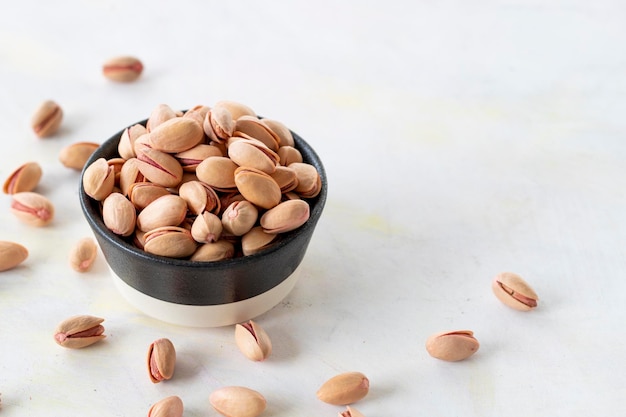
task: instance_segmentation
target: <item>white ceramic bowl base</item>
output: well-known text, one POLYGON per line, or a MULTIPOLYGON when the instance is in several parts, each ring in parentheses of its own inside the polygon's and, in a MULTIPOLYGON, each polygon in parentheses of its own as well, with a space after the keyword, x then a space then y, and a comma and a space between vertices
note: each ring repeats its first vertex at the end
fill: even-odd
POLYGON ((147 315, 162 321, 173 324, 192 327, 216 327, 230 325, 247 321, 260 315, 269 310, 283 300, 294 287, 300 275, 301 267, 295 269, 293 273, 277 286, 263 293, 248 299, 227 304, 201 306, 176 304, 151 297, 135 289, 127 284, 114 272, 110 271, 117 289, 130 304, 147 315))

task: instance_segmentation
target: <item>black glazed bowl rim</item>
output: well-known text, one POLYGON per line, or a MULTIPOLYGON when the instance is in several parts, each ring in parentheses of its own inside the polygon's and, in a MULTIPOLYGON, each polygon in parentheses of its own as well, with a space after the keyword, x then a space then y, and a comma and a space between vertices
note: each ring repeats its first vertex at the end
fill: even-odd
MULTIPOLYGON (((109 230, 105 225, 100 213, 100 203, 90 197, 83 190, 83 176, 88 166, 99 158, 111 159, 119 156, 117 148, 125 127, 102 143, 86 162, 80 176, 79 198, 82 211, 98 242, 110 268, 127 284, 146 295, 165 301, 190 305, 214 305, 239 301, 253 297, 271 289, 286 279, 300 264, 317 223, 322 213, 327 197, 327 176, 320 158, 311 146, 295 132, 291 131, 296 148, 302 153, 303 161, 314 166, 320 175, 322 185, 320 193, 316 197, 306 200, 310 206, 310 216, 307 222, 295 230, 281 235, 279 241, 256 254, 212 262, 202 262, 158 256, 146 252, 109 230), (247 274, 260 275, 259 269, 264 270, 263 279, 248 278, 247 274), (143 272, 141 267, 151 267, 152 275, 143 272), (266 268, 267 263, 271 263, 276 270, 266 268)), ((147 118, 130 126, 138 123, 145 126, 147 118)))

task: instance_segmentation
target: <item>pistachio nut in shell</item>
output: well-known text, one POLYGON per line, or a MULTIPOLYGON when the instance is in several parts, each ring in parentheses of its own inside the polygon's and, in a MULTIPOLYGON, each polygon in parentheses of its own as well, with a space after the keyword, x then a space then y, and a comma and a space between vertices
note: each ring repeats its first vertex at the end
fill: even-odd
POLYGON ((180 397, 176 396, 170 396, 160 400, 152 405, 148 412, 148 417, 182 417, 184 409, 183 403, 180 397))
POLYGON ((147 133, 146 127, 141 124, 135 124, 125 129, 122 134, 119 141, 118 146, 118 152, 121 157, 127 160, 136 156, 134 148, 134 143, 137 138, 147 133))
POLYGON ((77 241, 70 251, 69 260, 70 265, 76 272, 86 272, 90 270, 97 256, 97 246, 93 238, 89 237, 85 237, 77 241))
POLYGON ((190 256, 195 252, 197 245, 189 230, 181 227, 173 226, 164 226, 146 232, 143 237, 144 243, 144 250, 155 255, 177 258, 184 258, 190 256))
POLYGON ((275 171, 271 175, 278 185, 281 190, 282 194, 292 191, 297 187, 298 183, 296 172, 292 169, 288 167, 280 165, 282 166, 277 166, 275 171))
POLYGON ((312 164, 294 162, 288 166, 295 171, 298 179, 298 183, 294 191, 299 195, 305 198, 312 198, 318 195, 321 190, 321 178, 316 168, 312 164))
POLYGON ((239 133, 238 132, 263 142, 268 148, 274 151, 277 151, 279 147, 280 139, 276 134, 256 117, 250 116, 242 116, 235 122, 235 134, 239 133))
POLYGON ((56 343, 63 347, 75 349, 86 347, 102 340, 106 337, 104 334, 104 328, 101 324, 105 319, 88 315, 77 315, 64 320, 57 327, 54 333, 54 339, 56 343))
POLYGON ((257 221, 258 217, 258 210, 253 204, 246 200, 241 201, 236 201, 232 203, 226 208, 222 214, 221 221, 225 230, 229 233, 236 236, 241 236, 250 231, 257 221))
POLYGON ((216 390, 211 393, 209 399, 210 403, 215 410, 221 414, 228 417, 255 417, 262 413, 266 407, 266 400, 263 395, 256 391, 246 387, 238 386, 228 386, 216 390))
POLYGON ((139 170, 145 178, 154 183, 166 187, 174 187, 178 185, 182 179, 183 172, 182 167, 178 161, 173 156, 168 153, 160 151, 156 149, 146 148, 137 153, 137 166, 139 170))
POLYGON ((428 338, 426 342, 426 350, 432 357, 446 361, 458 361, 466 359, 474 354, 479 348, 479 343, 474 336, 472 331, 466 330, 458 330, 439 333, 433 335, 428 338))
POLYGON ((8 241, 0 241, 0 272, 8 270, 13 268, 17 266, 27 259, 29 253, 27 248, 20 244, 14 242, 8 241))
POLYGON ((268 127, 279 138, 279 142, 280 146, 294 146, 295 142, 292 134, 290 130, 281 122, 276 120, 270 119, 264 118, 266 119, 261 119, 261 123, 268 127))
POLYGON ((53 135, 59 129, 63 116, 63 112, 60 106, 54 100, 47 100, 42 103, 39 106, 35 111, 31 119, 31 126, 36 135, 41 138, 47 137, 53 135))
POLYGON ((237 164, 227 157, 216 157, 210 157, 201 162, 196 169, 196 174, 199 180, 207 184, 218 191, 226 191, 234 189, 236 187, 235 180, 235 172, 238 167, 237 164))
POLYGON ((138 210, 142 210, 157 199, 163 196, 170 195, 170 193, 167 188, 150 182, 143 181, 132 183, 128 188, 128 198, 138 210))
POLYGON ((14 215, 21 221, 26 224, 37 227, 47 226, 53 219, 55 211, 52 202, 42 195, 34 192, 19 192, 12 195, 11 210, 14 215))
POLYGON ((104 200, 112 191, 115 185, 115 177, 114 168, 108 164, 107 160, 103 158, 99 158, 93 162, 84 170, 82 179, 83 189, 87 195, 98 201, 104 200))
POLYGON ((137 216, 137 227, 141 230, 147 232, 158 227, 169 226, 177 226, 181 224, 186 217, 187 209, 187 203, 179 196, 173 194, 169 194, 158 198, 144 208, 137 216))
POLYGON ((337 375, 324 382, 317 392, 317 398, 326 403, 336 405, 345 405, 353 403, 363 398, 368 394, 370 385, 369 380, 362 372, 345 372, 337 375))
POLYGON ((223 228, 222 221, 217 215, 207 211, 206 211, 194 218, 191 228, 191 233, 195 241, 199 243, 209 243, 217 241, 221 236, 223 228))
POLYGON ((185 151, 179 152, 174 155, 186 172, 195 172, 198 165, 204 160, 213 156, 224 156, 221 149, 217 146, 201 143, 185 151))
POLYGON ((251 320, 247 322, 235 324, 235 337, 236 343, 241 352, 249 359, 255 361, 262 361, 268 358, 272 351, 272 344, 268 335, 262 327, 257 323, 251 320))
POLYGON ((281 165, 287 166, 293 163, 303 163, 303 158, 301 153, 298 149, 293 146, 282 146, 278 149, 278 153, 280 160, 281 165))
POLYGON ((218 100, 214 105, 214 107, 223 108, 227 109, 231 115, 232 119, 236 120, 245 115, 257 117, 255 111, 250 107, 242 103, 230 100, 218 100))
POLYGON ((39 183, 42 176, 42 170, 40 164, 36 162, 26 162, 11 173, 5 181, 3 187, 3 192, 6 194, 14 194, 18 192, 33 191, 39 183))
POLYGON ((264 172, 271 174, 275 171, 278 164, 279 158, 278 154, 270 149, 260 141, 252 139, 241 139, 233 142, 228 148, 228 155, 234 162, 240 166, 250 167, 255 168, 264 172))
POLYGON ((347 406, 346 410, 342 412, 339 412, 338 417, 364 417, 364 415, 358 410, 352 407, 348 406, 347 406))
POLYGON ((91 155, 100 146, 98 143, 90 142, 76 142, 65 147, 61 150, 58 157, 63 166, 74 170, 81 171, 91 155))
POLYGON ((497 298, 506 305, 514 309, 521 311, 528 311, 537 307, 538 297, 534 290, 530 286, 522 277, 517 274, 510 272, 504 272, 497 275, 492 282, 492 289, 497 298))
POLYGON ((262 171, 248 167, 240 167, 235 170, 234 177, 236 186, 239 192, 243 195, 245 199, 258 206, 265 209, 270 209, 276 206, 280 202, 282 194, 279 186, 273 178, 268 174, 262 171))
POLYGON ((206 243, 198 247, 190 258, 191 261, 204 262, 214 262, 233 258, 235 254, 235 248, 232 242, 225 239, 221 239, 214 242, 206 243))
POLYGON ((197 216, 205 211, 215 213, 219 212, 221 204, 219 197, 214 189, 207 184, 197 180, 192 180, 181 184, 178 190, 178 194, 182 199, 186 201, 189 211, 197 216))
MULTIPOLYGON (((223 106, 214 106, 206 115, 211 128, 215 135, 215 140, 219 142, 227 140, 233 133, 235 125, 231 114, 229 110, 223 106)), ((205 133, 207 130, 205 127, 205 133)))
POLYGON ((273 233, 266 233, 261 226, 256 226, 242 236, 241 241, 242 252, 244 256, 252 255, 270 246, 277 239, 278 235, 273 233))
POLYGON ((136 210, 133 204, 125 197, 121 193, 113 192, 103 201, 102 212, 103 220, 106 227, 114 233, 121 236, 130 236, 134 232, 137 220, 136 215, 136 210))
POLYGON ((147 357, 147 368, 150 379, 154 384, 162 381, 171 379, 174 373, 176 361, 176 350, 171 340, 163 337, 152 342, 149 346, 147 357))
POLYGON ((149 134, 149 141, 153 148, 168 153, 176 153, 188 150, 199 144, 204 139, 204 132, 201 125, 194 118, 176 117, 164 122, 151 130, 149 134))
POLYGON ((158 104, 151 112, 146 122, 146 131, 150 132, 158 126, 163 123, 169 120, 174 118, 179 117, 179 114, 167 104, 158 104))
POLYGON ((118 82, 132 82, 139 78, 144 69, 143 63, 138 58, 131 56, 116 56, 105 61, 102 67, 102 73, 107 79, 118 82))
POLYGON ((310 208, 308 202, 298 199, 296 200, 287 200, 282 202, 264 213, 261 217, 260 224, 264 231, 268 233, 284 233, 296 229, 306 223, 310 216, 310 208))

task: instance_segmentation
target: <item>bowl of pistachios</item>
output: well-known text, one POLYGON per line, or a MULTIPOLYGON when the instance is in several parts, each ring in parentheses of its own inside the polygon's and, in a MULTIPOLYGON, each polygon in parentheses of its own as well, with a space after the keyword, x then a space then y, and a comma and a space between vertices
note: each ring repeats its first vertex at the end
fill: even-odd
POLYGON ((121 130, 102 143, 86 163, 81 174, 79 193, 81 208, 107 262, 116 287, 126 300, 143 313, 168 323, 197 327, 217 327, 243 322, 265 313, 284 299, 294 287, 300 275, 302 262, 325 204, 327 193, 327 177, 320 158, 311 146, 282 122, 258 116, 249 106, 224 99, 211 106, 200 105, 184 111, 175 110, 166 105, 157 105, 148 117, 121 130))

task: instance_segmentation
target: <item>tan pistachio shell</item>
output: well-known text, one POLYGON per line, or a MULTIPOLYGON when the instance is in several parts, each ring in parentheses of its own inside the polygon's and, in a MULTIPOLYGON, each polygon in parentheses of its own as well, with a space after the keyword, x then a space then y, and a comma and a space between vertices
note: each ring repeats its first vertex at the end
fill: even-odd
POLYGON ((180 397, 176 396, 169 396, 160 400, 152 405, 148 412, 148 417, 182 417, 184 410, 184 406, 182 401, 180 397))
POLYGON ((258 140, 264 143, 267 147, 273 151, 278 151, 280 139, 276 134, 256 117, 252 116, 242 116, 235 122, 235 136, 241 133, 258 140))
POLYGON ((466 359, 474 354, 479 348, 479 343, 470 330, 458 330, 439 333, 433 335, 428 338, 426 342, 426 350, 432 357, 446 361, 458 361, 466 359))
POLYGON ((368 394, 370 385, 369 380, 362 372, 345 372, 337 375, 324 382, 317 392, 317 398, 326 403, 336 405, 345 405, 353 403, 360 400, 368 394))
POLYGON ((121 236, 129 236, 134 233, 137 219, 136 210, 133 204, 125 197, 121 193, 113 192, 103 201, 102 212, 103 220, 106 227, 114 233, 121 236))
POLYGON ((310 208, 308 202, 301 200, 287 200, 282 202, 273 208, 265 212, 261 217, 260 224, 265 232, 270 233, 284 233, 296 229, 304 224, 310 218, 310 208))
POLYGON ((255 111, 250 107, 244 104, 235 101, 229 100, 220 100, 214 104, 214 107, 223 107, 229 111, 233 120, 237 120, 242 116, 246 115, 254 117, 257 117, 255 111))
POLYGON ((164 226, 146 232, 144 236, 144 250, 149 253, 166 257, 183 258, 190 256, 196 249, 197 245, 192 236, 189 230, 181 227, 171 226, 164 226))
POLYGON ((246 256, 252 255, 270 246, 277 239, 278 235, 273 233, 266 233, 261 226, 254 227, 248 232, 242 236, 241 243, 243 255, 246 256))
POLYGON ((138 168, 145 178, 154 183, 166 187, 174 187, 178 185, 182 179, 183 172, 182 167, 176 158, 169 154, 152 148, 147 148, 138 153, 137 161, 138 168))
POLYGON ((201 143, 188 150, 177 153, 174 155, 181 165, 184 171, 195 173, 197 166, 204 160, 213 156, 224 156, 221 149, 214 145, 201 143))
POLYGON ((78 240, 70 251, 69 258, 69 264, 75 271, 83 273, 89 271, 93 265, 97 255, 97 245, 94 239, 90 237, 86 237, 78 240))
POLYGON ((228 417, 256 417, 262 413, 266 407, 266 399, 258 392, 249 388, 240 386, 229 386, 215 390, 210 394, 209 401, 213 408, 221 414, 228 417))
POLYGON ((297 187, 298 183, 298 179, 295 170, 286 166, 277 166, 275 171, 271 175, 276 182, 279 186, 283 194, 292 191, 297 187))
POLYGON ((131 82, 137 80, 143 72, 144 67, 142 62, 138 58, 130 56, 116 56, 105 61, 102 67, 102 72, 104 76, 110 80, 118 82, 131 82))
POLYGON ((170 192, 165 187, 149 182, 144 181, 142 182, 136 182, 131 184, 128 189, 128 198, 137 210, 142 210, 157 199, 163 196, 170 195, 170 192))
POLYGON ((120 138, 118 145, 118 152, 122 158, 127 159, 136 157, 134 146, 135 141, 141 136, 147 133, 146 127, 141 124, 136 124, 129 127, 124 130, 120 138))
POLYGON ((347 406, 346 410, 338 413, 338 417, 364 417, 364 416, 360 411, 355 408, 348 406, 347 406))
POLYGON ((187 213, 187 203, 179 196, 173 194, 169 194, 158 198, 144 208, 137 216, 137 228, 143 231, 147 232, 154 229, 165 226, 177 226, 181 224, 185 218, 187 213))
POLYGON ((222 223, 219 217, 211 212, 205 211, 196 217, 193 222, 191 228, 191 233, 195 241, 199 243, 211 243, 220 239, 223 228, 222 223))
POLYGON ((139 169, 139 160, 136 158, 131 158, 126 160, 121 167, 119 177, 119 186, 123 195, 128 196, 131 188, 134 183, 143 182, 147 182, 145 177, 139 169))
POLYGON ((279 161, 279 157, 277 153, 269 149, 266 145, 259 141, 254 139, 240 139, 229 144, 228 151, 228 156, 239 166, 251 167, 267 173, 271 174, 275 171, 279 161))
POLYGON ((279 142, 280 146, 294 146, 295 142, 292 133, 288 128, 288 127, 281 122, 276 120, 270 119, 264 118, 266 119, 261 119, 261 123, 268 127, 275 135, 279 137, 279 142))
POLYGON ((209 157, 199 164, 196 169, 196 174, 199 180, 209 185, 213 188, 219 191, 226 191, 234 189, 236 187, 235 180, 235 172, 238 167, 229 157, 209 157))
POLYGON ((538 296, 532 288, 520 275, 510 272, 504 272, 497 275, 492 282, 492 290, 498 299, 507 306, 520 311, 529 311, 537 307, 538 303, 538 296))
POLYGON ((198 215, 206 211, 213 213, 219 212, 221 204, 219 197, 214 189, 207 184, 197 180, 193 180, 181 184, 178 190, 179 196, 185 200, 188 206, 189 210, 192 214, 198 215))
POLYGON ((90 157, 100 145, 94 142, 76 142, 61 149, 58 158, 62 165, 68 168, 80 171, 84 168, 84 166, 90 157))
POLYGON ((153 128, 149 134, 149 140, 153 148, 168 153, 176 153, 186 151, 199 144, 204 139, 204 133, 201 125, 194 118, 177 117, 168 120, 153 128))
POLYGON ((40 138, 42 138, 50 136, 57 132, 61 124, 63 116, 63 112, 59 104, 52 100, 47 100, 41 103, 34 113, 31 120, 31 126, 36 135, 40 138))
POLYGON ((154 383, 158 383, 162 381, 171 379, 173 377, 176 363, 176 350, 171 340, 163 337, 152 342, 149 346, 146 360, 149 378, 154 383))
POLYGON ((98 317, 87 315, 76 315, 62 321, 55 330, 54 335, 55 342, 61 346, 66 348, 77 349, 89 346, 104 339, 106 336, 103 334, 105 330, 101 323, 105 320, 98 317))
POLYGON ((298 184, 294 191, 304 198, 312 198, 318 195, 321 190, 322 185, 321 182, 321 178, 317 170, 313 165, 306 163, 299 163, 295 162, 287 166, 295 171, 298 179, 298 184))
POLYGON ((234 131, 235 123, 229 110, 224 106, 219 106, 219 105, 211 108, 207 115, 208 122, 213 133, 213 136, 208 133, 206 128, 204 129, 210 139, 220 142, 224 141, 231 137, 234 131))
POLYGON ((241 236, 247 233, 256 224, 258 217, 258 209, 253 204, 246 200, 241 201, 236 201, 230 204, 224 211, 221 218, 221 222, 225 230, 229 233, 236 236, 241 236))
POLYGON ((42 195, 31 191, 32 192, 20 192, 12 194, 11 211, 19 220, 26 224, 37 227, 42 227, 47 225, 53 220, 55 212, 53 203, 42 195))
POLYGON ((146 123, 146 128, 147 132, 150 132, 158 126, 167 121, 175 118, 179 116, 179 113, 166 104, 158 104, 152 111, 146 123))
POLYGON ((83 188, 86 194, 98 201, 102 201, 112 192, 115 185, 115 175, 114 168, 108 164, 107 160, 103 158, 98 158, 86 168, 83 174, 83 188))
POLYGON ((279 186, 273 178, 268 174, 262 171, 248 167, 240 167, 236 169, 234 174, 235 184, 239 192, 243 195, 245 199, 258 206, 265 209, 270 209, 276 206, 280 202, 282 193, 279 186))
POLYGON ((27 248, 20 244, 14 242, 8 241, 0 241, 0 272, 12 269, 19 265, 27 259, 29 254, 27 248))
POLYGON ((18 192, 33 191, 39 183, 43 173, 40 164, 36 162, 26 162, 11 173, 5 181, 3 187, 3 192, 6 194, 14 194, 18 192))
POLYGON ((301 152, 296 148, 292 146, 282 146, 278 149, 278 153, 280 160, 281 165, 288 166, 293 163, 303 163, 303 158, 301 152))
POLYGON ((182 117, 192 118, 198 122, 203 127, 204 120, 207 114, 210 110, 210 106, 201 105, 197 105, 185 111, 182 117))
POLYGON ((249 359, 253 361, 263 361, 271 355, 272 349, 272 344, 268 334, 266 332, 259 324, 251 320, 247 322, 235 324, 235 337, 236 343, 241 352, 249 359))
POLYGON ((213 262, 233 258, 235 254, 235 247, 229 240, 221 239, 214 242, 204 244, 198 247, 191 257, 190 261, 207 262, 213 262))

